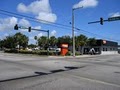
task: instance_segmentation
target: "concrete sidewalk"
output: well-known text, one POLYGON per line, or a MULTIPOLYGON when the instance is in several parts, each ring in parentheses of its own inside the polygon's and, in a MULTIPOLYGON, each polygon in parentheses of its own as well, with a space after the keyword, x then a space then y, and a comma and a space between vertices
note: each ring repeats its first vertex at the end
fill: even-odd
POLYGON ((77 58, 86 57, 90 57, 99 56, 97 55, 81 55, 77 56, 47 56, 50 58, 77 58))
MULTIPOLYGON (((47 56, 50 58, 85 58, 94 57, 103 56, 107 56, 114 55, 112 54, 99 54, 97 55, 85 55, 73 56, 47 56)), ((114 54, 115 55, 120 55, 120 54, 114 54)))

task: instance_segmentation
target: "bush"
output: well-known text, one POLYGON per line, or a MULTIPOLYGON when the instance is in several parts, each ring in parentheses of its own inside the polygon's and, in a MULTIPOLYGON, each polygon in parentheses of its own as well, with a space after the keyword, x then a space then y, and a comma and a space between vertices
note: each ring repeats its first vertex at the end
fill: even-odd
POLYGON ((4 52, 11 53, 18 53, 18 50, 14 49, 5 49, 4 52))
POLYGON ((81 53, 79 52, 75 52, 75 55, 81 55, 81 53))
POLYGON ((70 52, 69 50, 66 54, 66 56, 71 56, 72 54, 71 50, 70 52))
MULTIPOLYGON (((11 49, 7 49, 3 52, 10 53, 17 53, 26 54, 30 54, 43 55, 49 55, 47 54, 52 55, 56 55, 56 52, 54 51, 49 51, 49 54, 47 50, 37 50, 33 51, 23 50, 17 50, 13 49, 15 50, 11 49)), ((60 55, 60 52, 58 52, 57 55, 60 55)))

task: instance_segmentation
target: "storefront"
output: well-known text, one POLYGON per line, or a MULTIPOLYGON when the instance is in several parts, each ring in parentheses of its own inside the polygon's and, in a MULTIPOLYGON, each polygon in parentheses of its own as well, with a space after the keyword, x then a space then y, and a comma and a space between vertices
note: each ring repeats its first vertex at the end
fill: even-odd
POLYGON ((98 54, 118 54, 118 43, 116 42, 104 40, 99 39, 101 40, 97 40, 96 45, 94 46, 84 46, 83 52, 85 53, 83 54, 89 54, 89 50, 92 48, 94 48, 97 55, 98 54))

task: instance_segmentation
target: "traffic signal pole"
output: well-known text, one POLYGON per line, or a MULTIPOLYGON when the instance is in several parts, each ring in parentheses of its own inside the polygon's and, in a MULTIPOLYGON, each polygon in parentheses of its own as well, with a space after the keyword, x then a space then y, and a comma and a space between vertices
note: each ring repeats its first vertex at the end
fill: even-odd
MULTIPOLYGON (((28 32, 31 32, 31 30, 38 31, 47 32, 48 42, 47 40, 48 47, 49 49, 49 30, 38 29, 30 28, 32 27, 25 28, 27 27, 22 27, 18 26, 18 25, 17 23, 14 27, 15 31, 16 30, 20 29, 18 28, 23 29, 28 29, 28 32)), ((47 50, 47 55, 49 55, 49 50, 47 50)))
POLYGON ((120 20, 120 16, 116 16, 118 17, 111 17, 106 20, 104 20, 101 16, 100 21, 89 22, 88 24, 100 23, 102 26, 104 22, 108 22, 120 20))

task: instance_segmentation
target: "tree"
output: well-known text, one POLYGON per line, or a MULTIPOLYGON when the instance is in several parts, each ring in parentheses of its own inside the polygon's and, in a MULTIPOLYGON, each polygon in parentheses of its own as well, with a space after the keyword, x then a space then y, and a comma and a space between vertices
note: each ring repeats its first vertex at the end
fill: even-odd
POLYGON ((68 43, 66 44, 72 45, 72 38, 71 40, 70 36, 61 36, 63 37, 58 37, 58 42, 59 44, 64 43, 68 43))
POLYGON ((35 44, 31 44, 27 46, 30 48, 35 48, 37 46, 35 44))
POLYGON ((4 40, 0 40, 0 48, 3 49, 4 47, 4 40))
POLYGON ((87 41, 87 45, 91 46, 95 46, 96 44, 96 39, 94 38, 89 38, 87 41))
POLYGON ((38 45, 44 49, 46 49, 48 44, 48 38, 45 36, 40 36, 42 37, 38 38, 38 45))
POLYGON ((49 44, 52 46, 55 46, 57 43, 57 38, 55 36, 51 36, 49 40, 49 44))
POLYGON ((16 45, 15 41, 14 36, 8 36, 3 40, 4 43, 4 47, 7 48, 12 49, 16 47, 16 45))
POLYGON ((6 48, 12 49, 16 48, 17 44, 18 45, 21 47, 26 48, 28 44, 28 37, 24 35, 21 33, 16 33, 16 34, 12 36, 8 36, 2 41, 3 45, 2 46, 6 48))
POLYGON ((81 54, 83 54, 83 50, 82 50, 84 45, 86 45, 87 41, 87 37, 84 35, 80 35, 76 37, 75 38, 76 48, 80 48, 78 47, 81 46, 81 54))
POLYGON ((28 44, 28 43, 29 40, 27 36, 19 32, 20 33, 17 33, 14 35, 15 43, 21 47, 26 48, 28 44))

